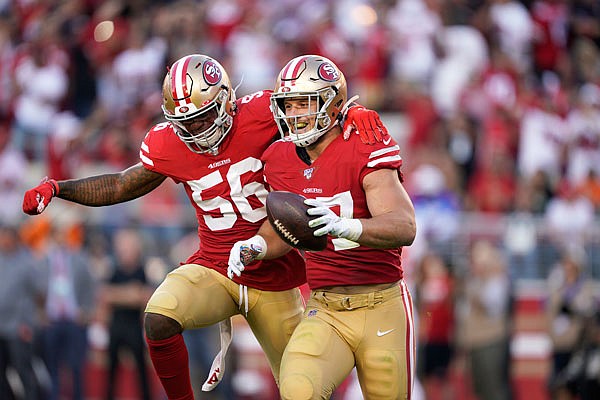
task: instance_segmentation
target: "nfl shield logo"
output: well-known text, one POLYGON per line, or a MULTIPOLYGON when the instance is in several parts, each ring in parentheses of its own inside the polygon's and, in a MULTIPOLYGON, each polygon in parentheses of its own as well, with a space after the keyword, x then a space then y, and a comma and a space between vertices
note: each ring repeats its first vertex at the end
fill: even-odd
POLYGON ((314 167, 303 170, 305 171, 304 172, 304 176, 306 179, 310 179, 312 176, 313 170, 314 172, 314 167))

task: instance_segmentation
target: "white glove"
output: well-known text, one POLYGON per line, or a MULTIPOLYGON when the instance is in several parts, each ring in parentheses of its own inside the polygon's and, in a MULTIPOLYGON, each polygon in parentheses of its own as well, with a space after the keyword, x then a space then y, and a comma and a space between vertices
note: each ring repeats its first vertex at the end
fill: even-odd
POLYGON ((261 259, 266 255, 267 249, 267 244, 263 237, 256 235, 246 240, 239 241, 235 243, 230 251, 230 257, 229 255, 227 274, 230 279, 233 279, 235 275, 239 277, 244 270, 246 265, 257 259, 261 259))
POLYGON ((312 228, 320 225, 324 225, 314 232, 314 236, 322 236, 328 234, 341 238, 347 239, 352 241, 356 241, 362 233, 362 224, 360 220, 341 217, 337 215, 324 203, 316 199, 307 199, 303 202, 307 205, 312 207, 307 210, 308 215, 314 215, 320 217, 310 220, 307 225, 312 228))

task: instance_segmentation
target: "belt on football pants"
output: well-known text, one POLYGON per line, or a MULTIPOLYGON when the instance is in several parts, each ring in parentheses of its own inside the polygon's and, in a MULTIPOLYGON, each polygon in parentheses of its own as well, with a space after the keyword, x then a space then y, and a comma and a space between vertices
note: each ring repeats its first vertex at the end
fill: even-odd
POLYGON ((311 291, 311 298, 319 302, 332 311, 349 311, 367 307, 372 308, 376 305, 380 304, 392 298, 400 296, 403 290, 401 285, 393 285, 392 287, 382 290, 361 294, 342 294, 319 290, 311 291))

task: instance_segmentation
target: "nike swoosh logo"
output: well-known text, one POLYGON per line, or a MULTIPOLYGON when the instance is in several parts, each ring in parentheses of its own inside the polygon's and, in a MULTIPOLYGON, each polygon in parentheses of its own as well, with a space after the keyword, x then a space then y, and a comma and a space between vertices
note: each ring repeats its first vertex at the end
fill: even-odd
POLYGON ((390 333, 396 329, 389 329, 391 330, 382 331, 378 330, 377 332, 377 336, 380 337, 390 333))
POLYGON ((388 145, 391 141, 391 136, 390 138, 389 136, 387 140, 383 139, 383 143, 384 145, 388 145))

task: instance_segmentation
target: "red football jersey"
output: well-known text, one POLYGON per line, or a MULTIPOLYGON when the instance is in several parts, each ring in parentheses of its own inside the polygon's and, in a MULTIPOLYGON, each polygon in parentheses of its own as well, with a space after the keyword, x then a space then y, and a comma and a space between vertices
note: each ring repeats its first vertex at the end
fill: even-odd
MULTIPOLYGON (((301 160, 294 143, 280 140, 272 144, 263 155, 265 179, 272 190, 284 190, 301 194, 308 198, 317 198, 326 204, 339 215, 349 218, 367 218, 371 216, 367 206, 366 197, 362 184, 364 177, 371 172, 384 168, 397 170, 399 175, 402 162, 399 152, 399 146, 390 138, 388 142, 371 145, 363 144, 355 134, 346 142, 340 134, 310 166, 301 160)), ((375 249, 362 246, 349 240, 329 236, 327 248, 322 252, 306 252, 306 273, 309 286, 313 289, 330 286, 385 283, 397 281, 402 278, 401 249, 375 249)))
MULTIPOLYGON (((177 136, 170 122, 159 123, 148 132, 141 145, 140 158, 145 168, 172 178, 177 184, 182 184, 196 212, 198 221, 199 249, 185 262, 204 265, 226 275, 230 250, 235 242, 253 236, 266 218, 265 206, 267 193, 263 179, 262 164, 260 158, 263 152, 272 142, 278 131, 269 108, 270 91, 262 91, 236 100, 237 110, 231 130, 220 146, 218 155, 192 153, 177 136)), ((250 263, 241 277, 234 279, 239 283, 256 289, 274 291, 285 290, 302 285, 305 281, 304 259, 296 250, 279 259, 250 263)))

